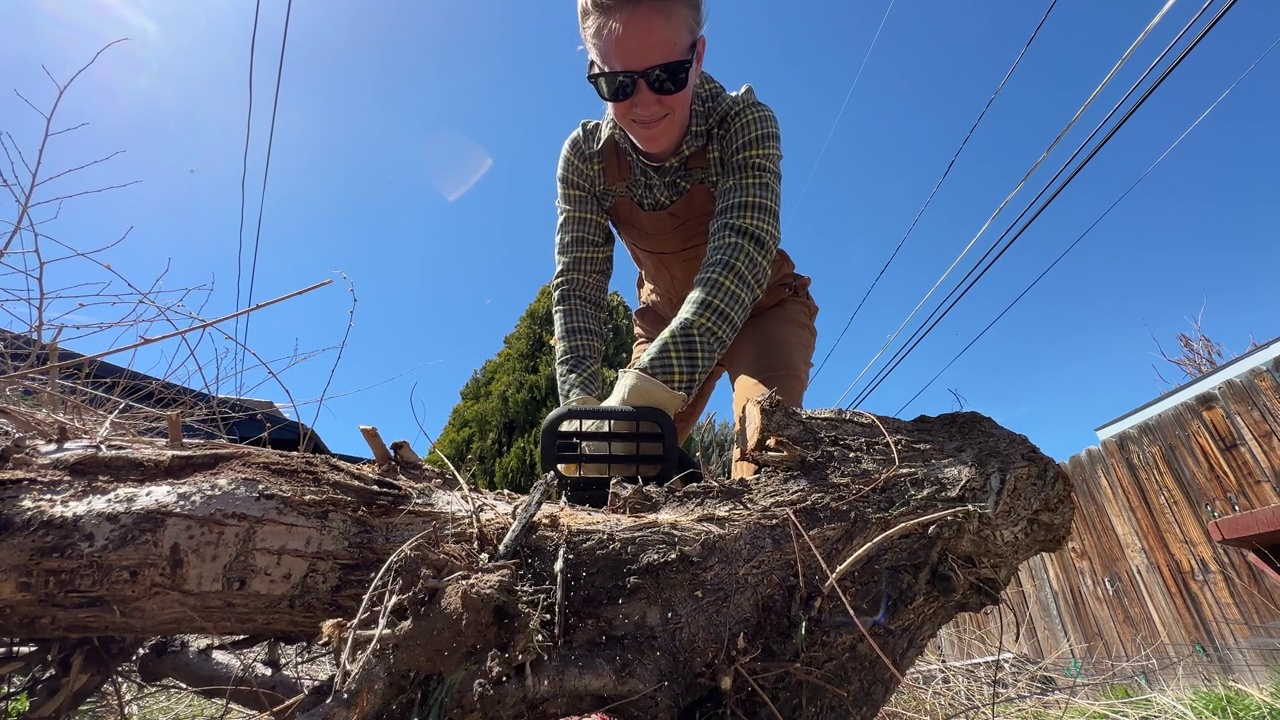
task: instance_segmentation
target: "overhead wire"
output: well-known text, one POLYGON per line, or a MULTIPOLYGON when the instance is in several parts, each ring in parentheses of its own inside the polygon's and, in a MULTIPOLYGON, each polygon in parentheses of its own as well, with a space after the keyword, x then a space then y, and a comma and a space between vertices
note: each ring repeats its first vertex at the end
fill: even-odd
MULTIPOLYGON (((250 43, 248 85, 248 104, 242 165, 242 174, 240 190, 240 217, 237 259, 236 291, 235 310, 241 310, 241 290, 243 286, 243 253, 248 167, 253 111, 253 81, 256 53, 256 39, 260 16, 261 0, 255 2, 255 11, 250 43)), ((238 347, 233 354, 233 366, 237 369, 236 394, 241 394, 242 379, 239 370, 243 361, 238 347)), ((232 338, 240 337, 240 317, 236 316, 232 338)))
POLYGON ((890 265, 895 259, 950 172, 976 130, 1018 66, 1038 35, 1056 4, 1057 0, 1051 0, 1050 4, 1010 67, 962 140, 941 175, 895 248, 874 279, 847 322, 809 380, 810 385, 815 380, 845 336, 852 323, 890 265))
MULTIPOLYGON (((1049 196, 1045 201, 964 288, 927 327, 918 328, 911 343, 897 352, 890 365, 883 368, 870 385, 851 401, 849 407, 855 407, 879 387, 883 382, 973 287, 1080 172, 1115 135, 1119 130, 1199 44, 1235 4, 1237 0, 1228 0, 1223 7, 1133 104, 1103 138, 1049 196)), ((1050 181, 1052 184, 1156 66, 1190 28, 1213 0, 1210 0, 1171 42, 1095 129, 1050 181)), ((1000 245, 998 240, 979 261, 979 265, 1000 245)), ((1049 189, 1047 184, 1031 203, 1034 204, 1049 189)), ((1014 222, 1015 225, 1030 209, 1030 204, 1014 222)), ((966 278, 978 269, 976 264, 966 278)), ((1012 223, 1004 236, 1013 228, 1012 223)), ((938 312, 939 306, 930 317, 938 312)), ((951 294, 960 288, 959 284, 951 294)))
MULTIPOLYGON (((890 359, 890 364, 880 369, 873 378, 870 385, 859 394, 849 406, 855 406, 867 398, 932 330, 999 258, 1008 248, 1007 244, 987 265, 983 265, 1017 223, 1021 221, 1093 139, 1186 34, 1215 0, 1206 0, 1199 10, 1163 49, 1092 131, 1030 202, 940 303, 932 310, 922 326, 917 328, 908 339, 908 345, 898 349, 890 359), (955 297, 958 290, 960 297, 955 297)), ((1035 214, 1036 218, 1054 197, 1070 182, 1070 177, 1035 214)), ((1131 108, 1121 121, 1121 126, 1140 104, 1141 100, 1131 108)), ((1070 176, 1075 176, 1088 160, 1086 159, 1070 176)), ((1142 100, 1143 102, 1158 84, 1148 89, 1142 100)), ((1101 144, 1090 153, 1090 157, 1100 149, 1101 144)), ((1110 133, 1117 131, 1119 124, 1110 133)))
POLYGON ((992 214, 953 262, 943 273, 938 280, 845 391, 835 403, 840 404, 906 327, 937 289, 945 280, 989 227, 997 216, 1002 212, 1078 121, 1146 39, 1177 0, 1168 0, 1138 36, 1060 132, 992 214))
POLYGON ((792 211, 791 220, 798 213, 808 188, 834 134, 875 47, 896 0, 890 0, 879 26, 876 31, 859 68, 833 123, 827 137, 803 186, 797 202, 792 211))
MULTIPOLYGON (((292 0, 288 0, 286 7, 271 116, 259 205, 246 306, 252 306, 255 285, 266 193, 269 175, 282 76, 287 44, 287 40, 291 15, 292 0)), ((241 343, 242 348, 248 347, 251 315, 246 315, 243 336, 241 343)))
POLYGON ((1278 38, 1146 169, 1122 194, 1051 263, 980 332, 916 393, 896 411, 895 415, 899 415, 926 391, 1024 297, 1052 270, 1158 166, 1162 163, 1195 128, 1258 66, 1263 62, 1280 43, 1278 38))

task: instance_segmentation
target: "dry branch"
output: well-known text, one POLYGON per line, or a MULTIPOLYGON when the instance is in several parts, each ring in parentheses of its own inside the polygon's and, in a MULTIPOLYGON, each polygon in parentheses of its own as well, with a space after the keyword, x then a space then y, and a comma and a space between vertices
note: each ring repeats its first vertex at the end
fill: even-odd
POLYGON ((302 684, 288 674, 272 670, 259 663, 245 663, 230 653, 216 650, 203 650, 191 647, 190 643, 179 639, 171 639, 151 644, 138 660, 137 668, 141 681, 155 683, 165 680, 177 681, 201 696, 212 700, 233 702, 248 709, 283 717, 283 713, 271 712, 306 691, 302 684))
POLYGON ((682 489, 618 488, 616 505, 603 511, 544 504, 507 562, 491 561, 516 509, 508 495, 472 491, 474 506, 456 491, 398 480, 329 459, 246 449, 188 450, 67 444, 7 451, 0 492, 0 635, 30 641, 98 635, 140 638, 191 633, 313 638, 328 619, 328 642, 353 665, 303 718, 405 718, 413 706, 438 700, 447 717, 559 718, 609 706, 615 718, 675 717, 682 712, 728 710, 749 718, 872 718, 934 635, 957 615, 993 606, 1022 561, 1063 545, 1073 511, 1069 479, 1058 465, 1021 437, 972 412, 906 421, 837 412, 797 413, 768 398, 752 410, 758 420, 747 458, 764 468, 752 482, 700 483, 682 489), (821 586, 800 578, 829 578, 818 562, 853 557, 835 586, 843 602, 829 603, 821 586), (628 514, 621 498, 639 496, 652 511, 628 514), (814 552, 797 552, 793 529, 798 523, 814 552), (974 510, 925 522, 918 519, 962 507, 974 510))
POLYGON ((207 320, 185 328, 178 329, 161 335, 143 338, 136 342, 73 360, 12 372, 0 376, 0 381, 14 379, 39 372, 50 371, 93 360, 101 359, 108 356, 138 349, 142 347, 184 335, 213 326, 299 296, 333 283, 328 279, 273 299, 259 303, 211 320, 207 320))

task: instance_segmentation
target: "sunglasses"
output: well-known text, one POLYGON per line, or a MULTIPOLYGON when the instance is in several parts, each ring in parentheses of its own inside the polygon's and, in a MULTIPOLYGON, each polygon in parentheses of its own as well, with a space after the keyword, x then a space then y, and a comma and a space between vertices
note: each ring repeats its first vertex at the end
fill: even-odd
POLYGON ((683 91, 687 86, 698 46, 695 41, 690 57, 686 59, 664 63, 639 71, 617 71, 589 73, 586 77, 602 100, 611 103, 620 103, 628 100, 635 94, 641 78, 653 93, 663 96, 675 95, 683 91))

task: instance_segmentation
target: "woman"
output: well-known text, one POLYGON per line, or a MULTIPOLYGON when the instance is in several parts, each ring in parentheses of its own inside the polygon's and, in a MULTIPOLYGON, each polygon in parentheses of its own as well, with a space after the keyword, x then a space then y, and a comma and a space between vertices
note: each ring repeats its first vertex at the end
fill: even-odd
MULTIPOLYGON (((748 400, 771 391, 791 406, 801 407, 815 348, 817 307, 809 293, 810 278, 799 274, 780 244, 781 138, 775 115, 747 86, 732 94, 704 71, 703 0, 577 0, 580 29, 589 57, 588 80, 608 107, 604 120, 583 122, 564 143, 557 172, 556 270, 552 281, 557 355, 557 380, 561 403, 658 407, 673 417, 682 444, 701 416, 719 378, 727 372, 732 382, 735 421, 748 400), (613 226, 638 268, 633 355, 608 397, 599 403, 604 304, 612 270, 613 226)), ((757 470, 734 450, 733 477, 749 477, 757 470)))

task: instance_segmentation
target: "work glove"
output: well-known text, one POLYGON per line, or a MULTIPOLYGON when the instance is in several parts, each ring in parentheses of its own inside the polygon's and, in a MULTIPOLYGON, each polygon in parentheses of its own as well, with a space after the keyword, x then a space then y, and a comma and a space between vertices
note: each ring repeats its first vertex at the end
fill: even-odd
MULTIPOLYGON (((613 391, 599 406, 606 407, 655 407, 673 417, 687 401, 687 395, 671 389, 659 381, 639 371, 631 369, 621 369, 619 373, 613 391)), ((613 455, 662 454, 662 443, 629 443, 625 441, 614 441, 610 443, 586 443, 588 452, 609 453, 613 455)), ((610 474, 614 476, 650 476, 661 470, 661 465, 635 465, 615 464, 611 467, 585 467, 587 474, 610 474)), ((592 429, 609 430, 620 433, 643 431, 648 432, 658 432, 659 428, 654 423, 645 423, 642 429, 636 421, 598 421, 592 429)))
MULTIPOLYGON (((636 370, 622 369, 610 395, 601 403, 590 397, 577 398, 561 406, 580 405, 611 407, 655 407, 673 417, 686 402, 686 396, 667 387, 659 381, 636 370)), ((566 476, 623 477, 654 475, 662 466, 615 464, 560 465, 560 469, 566 476)), ((630 443, 623 440, 610 442, 600 441, 583 442, 584 453, 620 456, 633 455, 639 452, 658 454, 662 452, 662 443, 630 443)), ((617 433, 638 432, 637 421, 623 421, 593 420, 583 422, 582 429, 588 431, 611 431, 617 433)), ((644 432, 657 432, 659 428, 645 422, 644 432)))
MULTIPOLYGON (((555 409, 558 410, 566 407, 581 406, 599 406, 600 402, 596 398, 588 396, 580 396, 563 403, 555 409)), ((570 477, 586 474, 595 474, 582 471, 577 464, 563 464, 557 466, 559 471, 570 477)), ((591 428, 592 423, 584 423, 582 429, 586 430, 591 428)))

